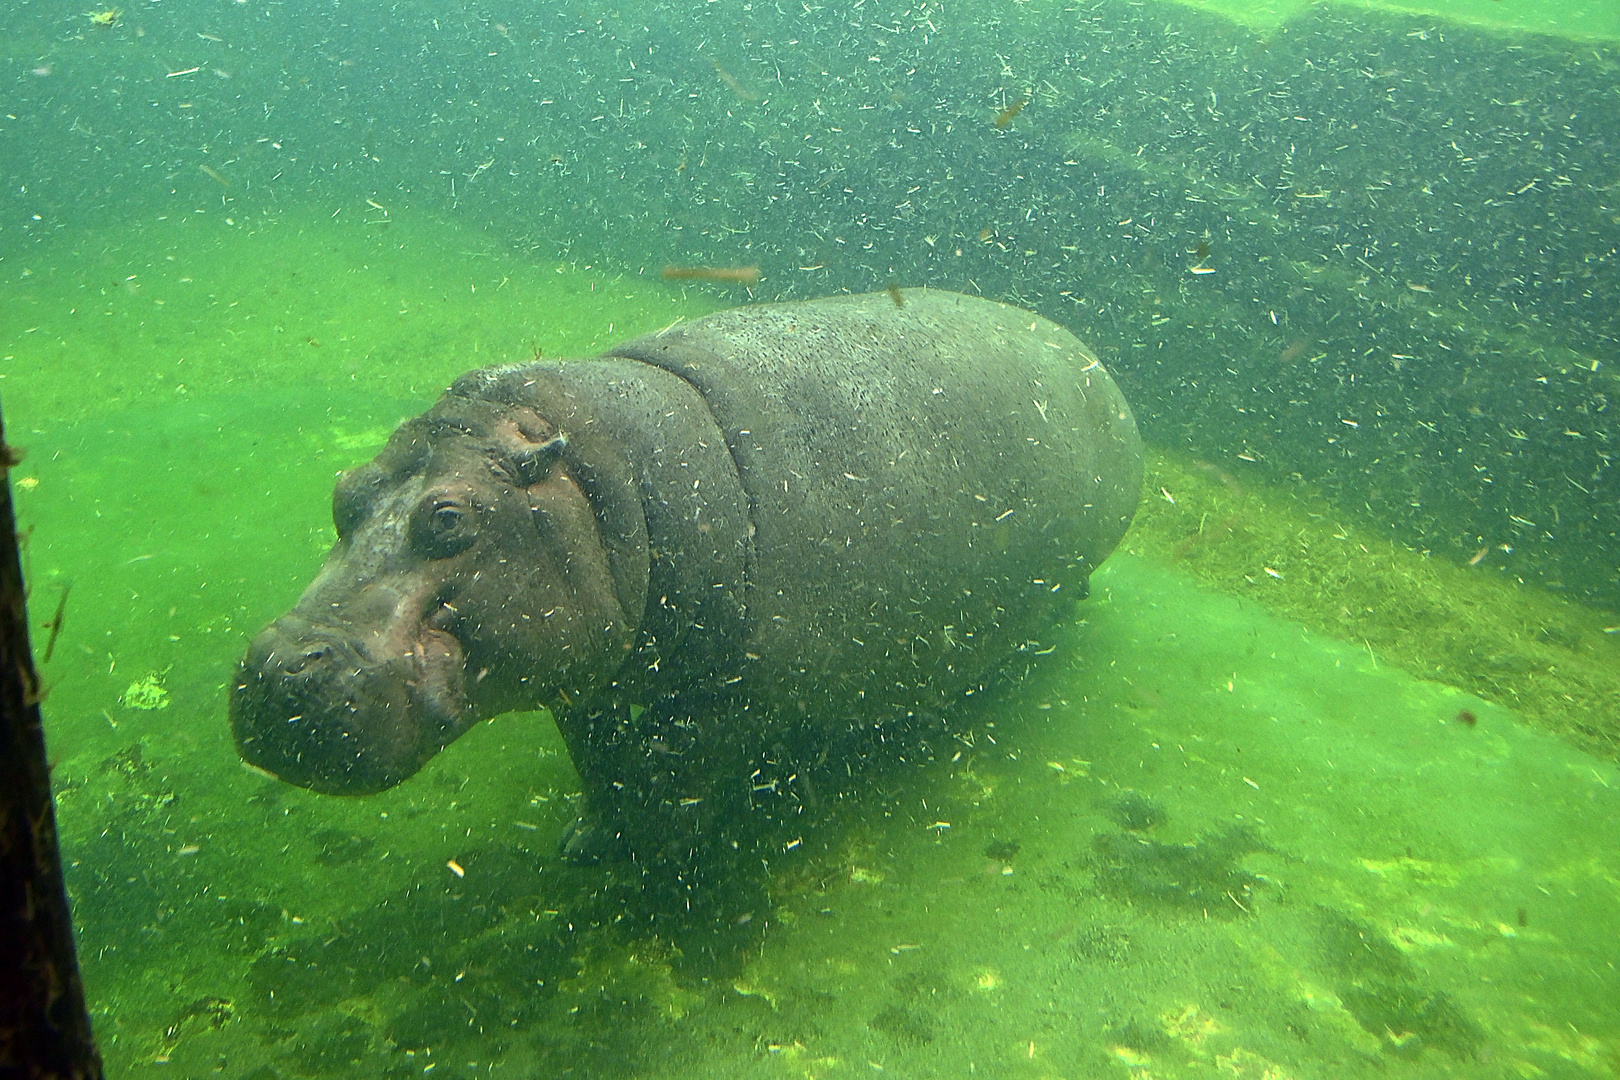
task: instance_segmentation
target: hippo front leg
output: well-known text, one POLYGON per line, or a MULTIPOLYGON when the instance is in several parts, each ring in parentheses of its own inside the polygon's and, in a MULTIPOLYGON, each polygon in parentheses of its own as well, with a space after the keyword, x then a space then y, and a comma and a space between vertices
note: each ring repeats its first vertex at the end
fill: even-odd
POLYGON ((639 783, 633 779, 640 771, 631 766, 635 756, 634 724, 640 708, 617 696, 606 696, 567 711, 558 710, 557 721, 582 782, 583 812, 565 827, 558 844, 559 856, 578 867, 623 861, 631 857, 631 839, 626 833, 629 807, 639 801, 639 783))
POLYGON ((757 748, 749 741, 748 726, 737 722, 743 706, 723 694, 675 695, 638 707, 612 693, 559 714, 558 723, 582 781, 586 813, 565 829, 559 845, 568 861, 635 867, 651 911, 715 912, 716 905, 750 904, 747 880, 760 878, 755 850, 762 835, 750 799, 757 748))

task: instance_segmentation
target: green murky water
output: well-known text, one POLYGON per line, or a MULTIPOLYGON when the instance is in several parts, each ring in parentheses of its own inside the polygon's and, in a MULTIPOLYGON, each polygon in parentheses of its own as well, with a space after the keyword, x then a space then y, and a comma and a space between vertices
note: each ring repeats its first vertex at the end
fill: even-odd
MULTIPOLYGON (((578 781, 547 715, 510 715, 477 727, 399 788, 358 800, 313 796, 241 768, 224 718, 225 686, 249 636, 294 600, 331 543, 330 485, 464 369, 533 356, 578 355, 749 296, 680 289, 658 279, 664 261, 758 262, 802 293, 884 285, 838 254, 854 228, 831 215, 768 252, 747 233, 779 196, 763 168, 706 189, 706 231, 678 215, 604 241, 587 193, 610 199, 638 153, 670 153, 671 177, 733 152, 684 129, 577 183, 571 209, 543 175, 574 136, 535 114, 486 117, 527 149, 524 199, 490 197, 467 121, 414 130, 407 167, 382 177, 391 116, 341 104, 356 47, 324 8, 307 42, 218 33, 238 11, 192 14, 137 35, 155 9, 142 5, 103 32, 76 10, 28 7, 23 44, 7 46, 28 108, 11 106, 11 216, 0 235, 0 384, 9 440, 28 454, 12 473, 37 628, 70 587, 63 626, 43 673, 60 822, 87 989, 110 1075, 200 1077, 608 1076, 1409 1077, 1605 1077, 1620 1073, 1620 775, 1613 758, 1620 619, 1599 604, 1554 617, 1505 552, 1424 581, 1285 542, 1328 527, 1315 505, 1289 503, 1287 467, 1240 481, 1272 509, 1185 515, 1200 468, 1238 488, 1175 433, 1201 417, 1155 412, 1144 426, 1177 463, 1153 474, 1140 530, 1102 570, 1050 656, 987 702, 965 704, 953 739, 909 771, 879 776, 845 821, 780 860, 757 946, 729 969, 695 972, 663 942, 626 932, 597 898, 597 871, 563 866, 554 848, 578 801, 578 781), (43 133, 104 126, 70 90, 38 92, 139 62, 148 82, 96 82, 112 128, 192 65, 183 45, 236 50, 194 100, 227 127, 201 133, 181 99, 158 128, 219 152, 144 162, 131 144, 93 162, 84 142, 49 170, 43 133), (281 110, 276 141, 331 157, 322 108, 333 107, 361 150, 275 189, 267 142, 243 118, 281 110), (1442 631, 1401 636, 1412 609, 1376 606, 1378 590, 1423 596, 1427 619, 1491 612, 1438 652, 1442 631), (1322 604, 1271 600, 1302 584, 1367 605, 1364 631, 1322 604)), ((1620 32, 1610 11, 1485 0, 1395 26, 1402 42, 1444 18, 1488 24, 1506 56, 1529 30, 1602 41, 1620 32)), ((1505 331, 1591 359, 1594 384, 1619 357, 1600 327, 1582 339, 1461 295, 1481 337, 1505 331)), ((744 113, 771 57, 757 36, 746 64, 687 40, 722 108, 744 113)), ((441 12, 446 34, 495 56, 556 12, 441 12)), ((1151 261, 1118 264, 1142 327, 1203 301, 1176 299, 1151 261)), ((954 244, 1001 244, 965 219, 939 226, 923 208, 893 227, 932 259, 954 244)), ((1611 193, 1569 239, 1569 264, 1602 267, 1617 233, 1611 193)), ((1077 326, 1146 395, 1148 337, 1103 341, 1101 319, 1077 326)), ((682 11, 568 11, 581 28, 646 16, 657 49, 683 37, 682 11)), ((1008 298, 1069 273, 1029 261, 1001 282, 1008 298)), ((434 15, 356 10, 357 39, 434 15)), ((1591 402, 1555 421, 1595 445, 1606 420, 1591 402)), ((1394 485, 1369 490, 1355 527, 1378 536, 1394 485)), ((464 106, 481 91, 465 67, 437 71, 464 106)), ((948 269, 899 266, 895 277, 966 288, 948 269)), ((1139 145, 1101 121, 1093 136, 1126 162, 1139 145)), ((914 29, 956 17, 899 7, 882 19, 914 29)), ((769 154, 785 154, 762 109, 743 120, 769 154)), ((593 83, 582 122, 623 107, 593 83)), ((910 187, 879 164, 868 178, 902 203, 910 187)), ((955 163, 965 190, 1015 183, 955 163)), ((1496 373, 1502 386, 1542 371, 1513 356, 1496 373)), ((1614 72, 1614 56, 1593 44, 1571 63, 1614 72)), ((413 96, 410 57, 379 63, 413 96)), ((1251 26, 1306 16, 1247 7, 1251 26)), ((1438 322, 1395 284, 1416 326, 1438 322)))
POLYGON ((554 838, 572 814, 578 783, 545 716, 506 717, 473 731, 401 788, 357 801, 315 797, 242 770, 223 721, 224 684, 248 634, 291 603, 331 542, 326 510, 333 472, 368 458, 393 427, 466 363, 533 350, 583 352, 700 308, 643 281, 513 259, 483 238, 425 224, 413 232, 292 219, 240 233, 171 223, 78 242, 9 297, 8 317, 29 312, 10 379, 74 367, 72 380, 34 378, 13 390, 13 436, 30 454, 14 475, 36 591, 73 586, 67 624, 46 672, 58 795, 90 993, 109 1062, 117 1074, 392 1075, 424 1068, 548 1076, 569 1064, 594 1075, 948 1073, 1238 1075, 1604 1074, 1611 1066, 1619 895, 1608 837, 1620 830, 1620 773, 1484 702, 1380 664, 1369 649, 1320 637, 1142 556, 1116 555, 1047 664, 969 721, 951 753, 874 791, 862 822, 781 881, 773 929, 743 969, 689 985, 655 944, 568 921, 587 873, 556 865, 554 838))

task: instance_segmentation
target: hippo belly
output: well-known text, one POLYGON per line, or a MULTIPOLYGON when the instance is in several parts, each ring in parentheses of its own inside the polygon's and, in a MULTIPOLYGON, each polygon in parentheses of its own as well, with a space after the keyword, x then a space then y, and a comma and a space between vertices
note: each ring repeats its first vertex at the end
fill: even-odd
POLYGON ((957 708, 1021 650, 1036 648, 1127 529, 1141 490, 1141 448, 1132 414, 1103 366, 1070 332, 1026 310, 947 292, 908 289, 898 303, 887 293, 732 309, 629 342, 594 360, 529 363, 474 371, 460 378, 429 412, 402 425, 376 460, 342 476, 333 499, 338 539, 323 570, 294 608, 253 640, 231 692, 231 722, 244 759, 291 782, 334 793, 372 792, 401 780, 478 719, 513 709, 550 707, 583 780, 591 827, 574 833, 576 854, 604 841, 646 866, 687 866, 705 850, 744 850, 774 801, 793 800, 792 782, 852 733, 896 733, 957 708))

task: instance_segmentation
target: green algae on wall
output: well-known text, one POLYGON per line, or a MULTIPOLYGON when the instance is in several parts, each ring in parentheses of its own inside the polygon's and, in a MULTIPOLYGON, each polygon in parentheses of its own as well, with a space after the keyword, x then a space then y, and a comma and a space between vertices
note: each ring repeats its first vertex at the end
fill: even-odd
POLYGON ((1206 586, 1251 600, 1271 612, 1345 641, 1361 644, 1380 661, 1502 704, 1606 757, 1620 757, 1620 629, 1614 617, 1535 589, 1500 569, 1502 549, 1486 545, 1466 567, 1401 545, 1305 492, 1280 489, 1202 461, 1156 449, 1150 455, 1143 501, 1123 547, 1181 569, 1206 586))
MULTIPOLYGON (((1447 22, 1462 23, 1501 33, 1535 33, 1582 41, 1620 41, 1620 7, 1605 0, 1561 0, 1552 4, 1527 0, 1332 0, 1333 7, 1430 15, 1447 22)), ((1193 8, 1218 14, 1261 32, 1271 31, 1321 0, 1173 0, 1193 8)))

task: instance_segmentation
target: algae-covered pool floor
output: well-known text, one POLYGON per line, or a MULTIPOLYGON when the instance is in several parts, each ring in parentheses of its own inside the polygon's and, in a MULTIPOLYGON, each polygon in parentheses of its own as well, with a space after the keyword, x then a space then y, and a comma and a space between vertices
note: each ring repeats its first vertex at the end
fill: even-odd
MULTIPOLYGON (((1105 566, 1081 624, 1058 649, 1068 657, 1019 690, 992 746, 983 737, 850 850, 843 877, 795 905, 787 940, 757 966, 750 989, 773 996, 781 1041, 820 1010, 864 1022, 867 1032, 844 1031, 841 1055, 923 1075, 945 1075, 965 1061, 1004 1075, 1270 1076, 1611 1074, 1615 1067, 1619 894, 1608 836, 1620 821, 1615 771, 1515 722, 1513 715, 1377 664, 1367 651, 1320 639, 1237 600, 1204 593, 1177 574, 1126 555, 1105 566)), ((807 1061, 828 1049, 801 1037, 807 1061)))
POLYGON ((401 787, 363 800, 316 797, 240 768, 224 720, 224 689, 249 634, 288 605, 320 562, 333 472, 368 457, 398 418, 425 407, 438 384, 472 364, 592 348, 698 311, 653 285, 525 259, 421 225, 420 243, 397 246, 307 223, 262 224, 252 238, 186 243, 164 230, 109 246, 105 267, 80 253, 8 281, 0 306, 9 437, 29 452, 14 476, 39 624, 71 581, 63 630, 46 673, 48 731, 86 980, 110 1075, 271 1077, 538 1076, 998 1076, 1061 1077, 1616 1076, 1620 1058, 1620 778, 1612 762, 1585 754, 1507 709, 1410 676, 1364 645, 1338 642, 1195 583, 1191 556, 1118 554, 1035 672, 960 718, 957 739, 916 770, 877 782, 822 852, 784 854, 758 947, 737 969, 696 977, 661 943, 625 934, 594 896, 597 871, 561 867, 554 841, 573 811, 578 782, 543 714, 508 716, 478 727, 401 787), (160 290, 116 285, 143 250, 155 264, 211 262, 217 299, 171 319, 160 290), (439 291, 438 317, 399 330, 396 291, 439 291), (189 334, 185 359, 216 374, 175 390, 175 342, 189 334), (108 304, 97 322, 66 313, 89 293, 108 304), (315 338, 272 354, 280 333, 315 338))

